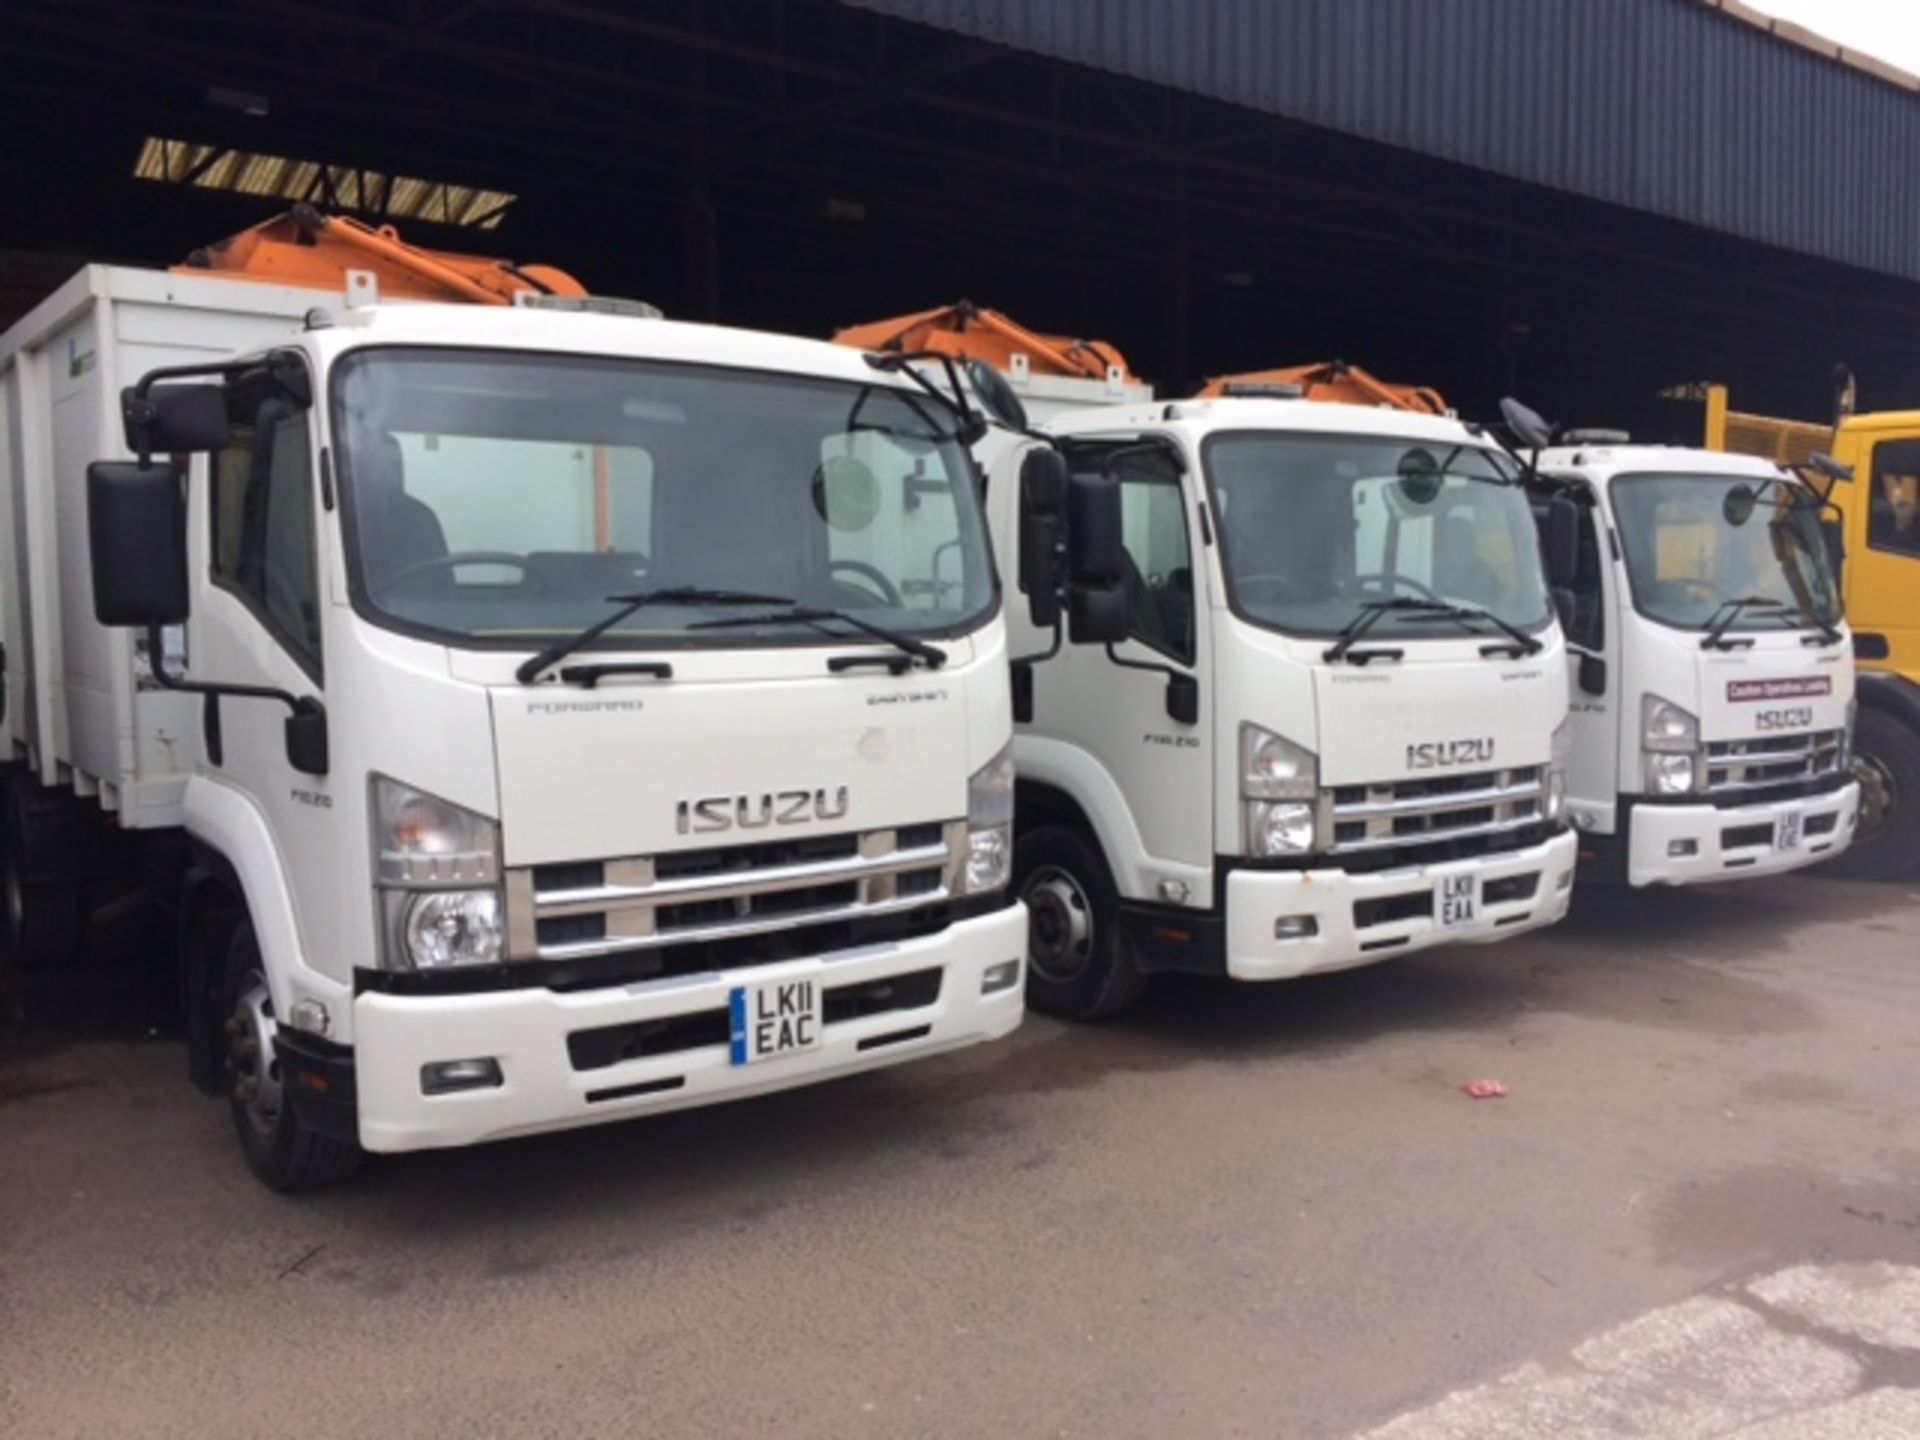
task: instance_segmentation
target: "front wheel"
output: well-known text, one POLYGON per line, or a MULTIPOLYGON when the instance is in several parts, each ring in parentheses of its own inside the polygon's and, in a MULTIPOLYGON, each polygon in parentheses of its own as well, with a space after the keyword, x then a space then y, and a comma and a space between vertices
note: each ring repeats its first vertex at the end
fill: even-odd
POLYGON ((1058 825, 1040 827, 1017 840, 1015 857, 1016 887, 1028 908, 1029 926, 1027 997, 1035 1009, 1064 1018, 1087 1021, 1120 1013, 1137 999, 1146 982, 1118 925, 1118 894, 1105 863, 1095 847, 1077 830, 1058 825))
POLYGON ((281 1066, 274 1049, 275 1020, 271 995, 253 928, 244 918, 235 925, 227 946, 224 997, 227 1088, 235 1130, 250 1168, 269 1188, 283 1192, 323 1185, 346 1176, 360 1163, 362 1151, 350 1142, 317 1133, 302 1121, 283 1090, 281 1066))
POLYGON ((1856 775, 1861 785, 1860 815, 1855 835, 1847 850, 1823 867, 1828 874, 1871 880, 1899 880, 1920 869, 1920 735, 1886 711, 1862 708, 1856 719, 1854 746, 1856 775))

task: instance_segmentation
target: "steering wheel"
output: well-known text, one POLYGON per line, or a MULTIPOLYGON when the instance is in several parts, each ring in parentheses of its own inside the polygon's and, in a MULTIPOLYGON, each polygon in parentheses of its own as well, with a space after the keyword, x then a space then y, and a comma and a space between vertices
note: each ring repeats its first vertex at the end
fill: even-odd
POLYGON ((471 565, 505 565, 521 571, 524 577, 535 582, 535 593, 543 593, 549 588, 547 578, 527 557, 509 552, 476 550, 456 552, 429 558, 406 565, 385 580, 379 588, 385 591, 396 590, 424 576, 471 565))
POLYGON ((1363 592, 1371 588, 1385 588, 1391 596, 1396 586, 1404 586, 1417 593, 1418 597, 1442 604, 1446 603, 1438 593, 1424 583, 1400 574, 1371 573, 1355 576, 1355 584, 1363 592))
POLYGON ((903 599, 897 587, 883 572, 871 565, 857 560, 843 559, 830 561, 828 567, 829 573, 844 571, 852 573, 868 583, 885 605, 898 608, 903 607, 903 599))
POLYGON ((1243 598, 1250 600, 1257 599, 1251 592, 1257 589, 1269 592, 1264 598, 1271 599, 1280 599, 1290 595, 1297 596, 1300 592, 1300 584, 1295 577, 1277 572, 1261 572, 1234 577, 1236 587, 1243 598))

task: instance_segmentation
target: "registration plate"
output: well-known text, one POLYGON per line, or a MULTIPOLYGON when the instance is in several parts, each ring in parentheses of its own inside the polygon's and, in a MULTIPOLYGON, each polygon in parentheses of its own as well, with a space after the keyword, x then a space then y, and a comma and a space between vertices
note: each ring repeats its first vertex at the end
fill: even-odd
POLYGON ((730 994, 730 1056, 733 1066, 748 1065, 817 1049, 823 1041, 823 989, 816 978, 774 980, 734 987, 730 994))
POLYGON ((1453 929, 1469 927, 1478 924, 1481 898, 1480 876, 1476 873, 1441 876, 1434 890, 1434 917, 1436 926, 1441 929, 1453 929))
POLYGON ((1776 818, 1774 836, 1774 848, 1779 851, 1788 851, 1797 850, 1801 845, 1803 816, 1798 810, 1782 814, 1776 818))

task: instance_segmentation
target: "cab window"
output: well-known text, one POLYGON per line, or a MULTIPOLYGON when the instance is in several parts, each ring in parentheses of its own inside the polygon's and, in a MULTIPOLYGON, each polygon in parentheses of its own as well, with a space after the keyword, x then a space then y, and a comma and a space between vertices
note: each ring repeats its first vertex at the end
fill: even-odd
POLYGON ((312 672, 317 672, 322 651, 316 555, 313 481, 307 410, 290 402, 276 387, 238 385, 229 393, 230 445, 211 458, 211 567, 214 583, 240 598, 278 640, 312 672))
POLYGON ((1885 442, 1875 447, 1868 521, 1868 542, 1872 548, 1920 558, 1920 440, 1885 442))

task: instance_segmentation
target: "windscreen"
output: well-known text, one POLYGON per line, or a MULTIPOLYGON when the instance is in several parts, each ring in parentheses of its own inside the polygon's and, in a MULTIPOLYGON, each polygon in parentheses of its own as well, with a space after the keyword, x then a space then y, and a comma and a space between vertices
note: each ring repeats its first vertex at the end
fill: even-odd
POLYGON ((1681 629, 1707 629, 1737 600, 1755 601, 1732 618, 1729 630, 1758 630, 1829 625, 1840 617, 1837 593, 1812 498, 1797 484, 1745 477, 1690 474, 1643 474, 1620 477, 1610 489, 1637 609, 1649 618, 1681 629))
MULTIPOLYGON (((382 347, 348 356, 335 371, 336 466, 344 493, 357 602, 378 621, 460 642, 539 645, 604 619, 618 595, 685 587, 746 591, 847 612, 904 634, 950 634, 977 624, 991 609, 995 588, 970 459, 950 433, 950 416, 928 397, 895 388, 709 367, 605 358, 382 347)), ((734 629, 699 629, 716 612, 695 604, 651 604, 618 623, 597 644, 747 645, 820 635, 796 622, 734 629)))
MULTIPOLYGON (((1290 633, 1320 637, 1337 633, 1369 602, 1401 598, 1480 610, 1527 631, 1546 626, 1550 611, 1532 516, 1515 468, 1502 454, 1478 446, 1370 437, 1230 431, 1207 441, 1205 460, 1219 523, 1227 578, 1236 610, 1250 621, 1290 633)), ((1426 611, 1385 612, 1367 631, 1372 636, 1445 633, 1452 626, 1426 611)))

